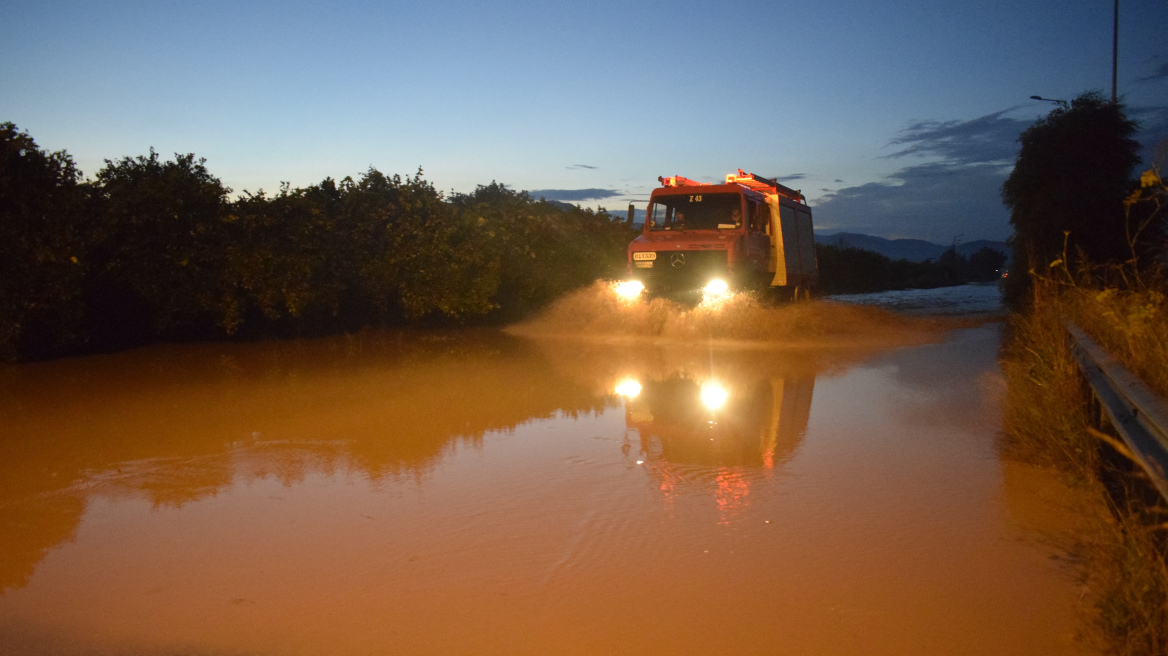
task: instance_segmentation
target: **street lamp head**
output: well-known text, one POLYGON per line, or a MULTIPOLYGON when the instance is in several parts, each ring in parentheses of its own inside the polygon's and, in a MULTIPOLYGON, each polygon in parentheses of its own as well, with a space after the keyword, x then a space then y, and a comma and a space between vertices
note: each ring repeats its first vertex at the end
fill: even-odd
POLYGON ((1059 104, 1059 106, 1064 108, 1068 107, 1068 102, 1064 100, 1055 99, 1051 99, 1045 98, 1037 95, 1033 95, 1029 97, 1032 99, 1042 101, 1053 102, 1059 104))

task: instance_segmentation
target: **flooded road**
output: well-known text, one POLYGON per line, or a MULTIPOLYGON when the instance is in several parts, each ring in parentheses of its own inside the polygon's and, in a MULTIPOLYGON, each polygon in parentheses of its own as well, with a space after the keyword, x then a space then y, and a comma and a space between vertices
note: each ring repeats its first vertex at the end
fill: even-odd
POLYGON ((1082 651, 1074 640, 1079 589, 1045 536, 1061 524, 1062 489, 1039 473, 997 456, 999 324, 987 323, 898 348, 734 347, 695 343, 536 339, 493 332, 376 333, 301 342, 156 347, 118 354, 0 369, 0 654, 711 654, 1064 654, 1082 651))

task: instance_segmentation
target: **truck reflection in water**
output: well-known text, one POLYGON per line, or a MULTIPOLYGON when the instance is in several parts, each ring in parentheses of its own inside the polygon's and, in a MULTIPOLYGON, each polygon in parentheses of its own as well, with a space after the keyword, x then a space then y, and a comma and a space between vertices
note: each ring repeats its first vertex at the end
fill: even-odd
MULTIPOLYGON (((747 505, 751 482, 771 474, 775 466, 790 458, 802 440, 807 428, 814 386, 814 375, 805 374, 734 384, 714 379, 701 380, 679 376, 641 381, 629 377, 617 384, 616 392, 625 398, 625 420, 630 439, 639 439, 639 455, 667 501, 672 501, 678 483, 697 477, 706 479, 712 489, 722 524, 747 505)), ((631 441, 625 447, 631 451, 631 441)))

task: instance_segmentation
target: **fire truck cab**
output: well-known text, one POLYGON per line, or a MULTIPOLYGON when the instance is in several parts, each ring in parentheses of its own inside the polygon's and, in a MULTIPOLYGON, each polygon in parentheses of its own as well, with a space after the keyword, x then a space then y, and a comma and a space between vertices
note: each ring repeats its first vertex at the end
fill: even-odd
POLYGON ((740 169, 737 173, 727 175, 724 184, 702 183, 679 176, 658 178, 663 185, 652 192, 642 234, 628 245, 629 278, 640 283, 650 293, 671 294, 711 288, 761 289, 774 288, 787 290, 792 298, 808 295, 808 289, 816 283, 818 274, 814 246, 812 214, 801 192, 740 169))

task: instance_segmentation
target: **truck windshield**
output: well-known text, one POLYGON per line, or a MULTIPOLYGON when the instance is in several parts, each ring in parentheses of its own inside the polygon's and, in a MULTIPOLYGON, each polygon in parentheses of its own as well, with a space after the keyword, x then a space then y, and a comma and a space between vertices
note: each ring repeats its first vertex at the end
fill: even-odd
POLYGON ((658 196, 649 207, 648 223, 650 231, 675 230, 729 230, 742 226, 741 209, 741 196, 737 194, 722 193, 716 194, 673 195, 658 196))

